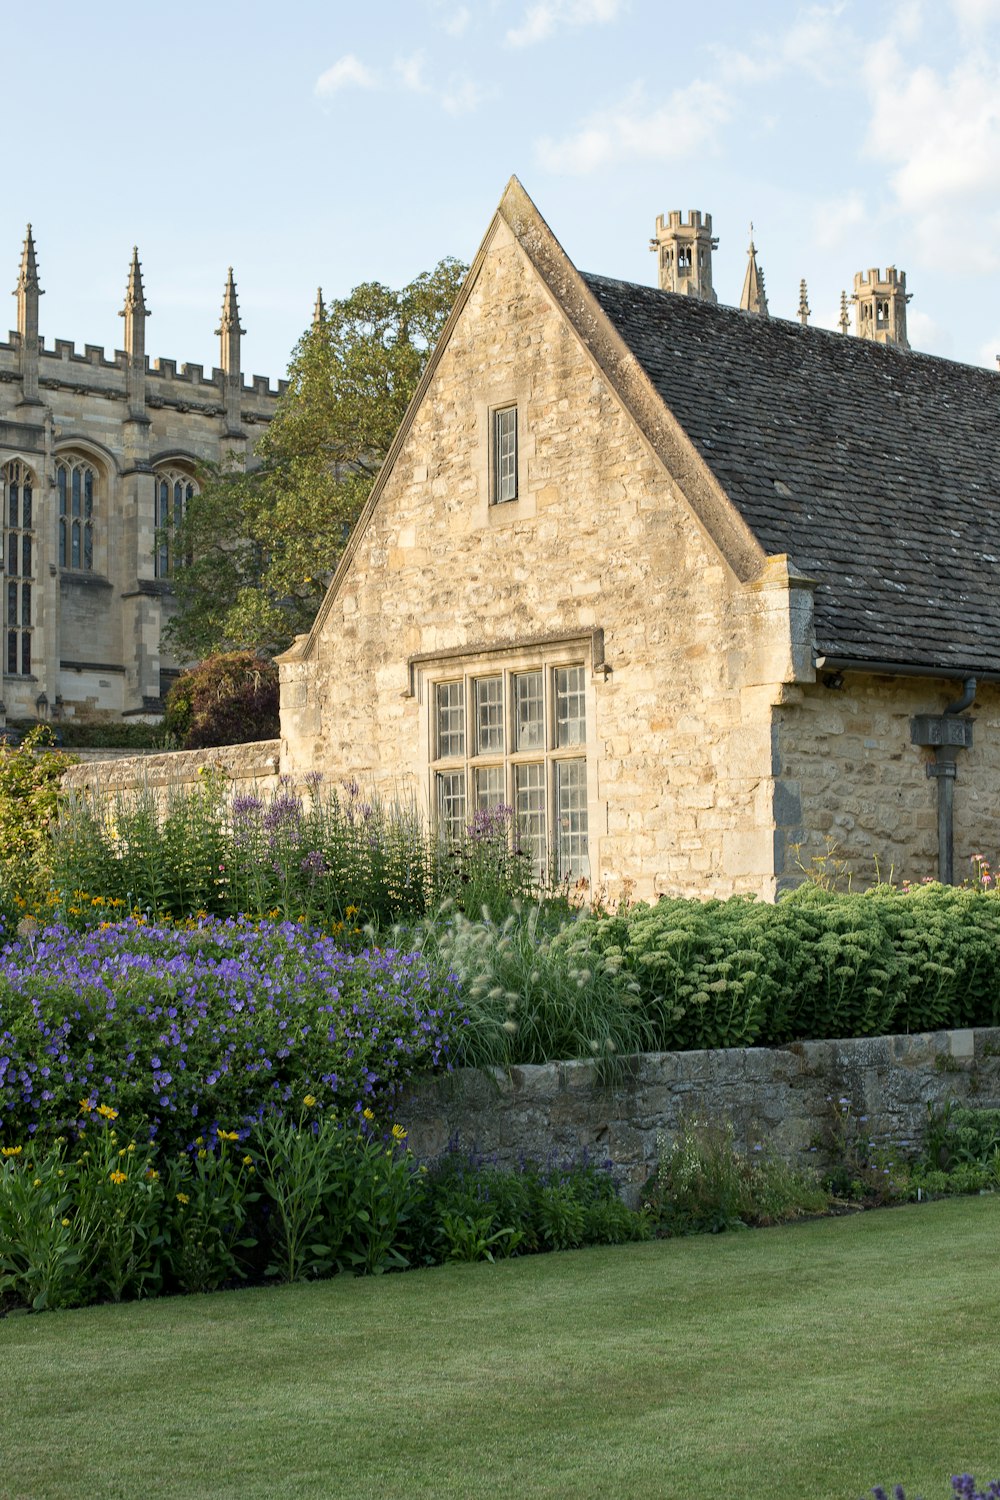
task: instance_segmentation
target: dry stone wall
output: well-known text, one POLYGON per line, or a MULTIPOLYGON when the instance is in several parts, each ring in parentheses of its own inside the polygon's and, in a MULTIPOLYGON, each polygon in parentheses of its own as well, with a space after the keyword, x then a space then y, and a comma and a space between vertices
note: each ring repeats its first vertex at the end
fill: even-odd
POLYGON ((797 1043, 783 1049, 737 1049, 646 1055, 627 1063, 628 1073, 612 1085, 603 1086, 595 1063, 584 1061, 515 1068, 510 1071, 465 1070, 423 1082, 404 1093, 394 1113, 409 1131, 408 1144, 420 1160, 436 1160, 453 1144, 514 1168, 521 1157, 565 1159, 585 1151, 616 1166, 633 1202, 656 1164, 658 1136, 675 1134, 685 1121, 732 1122, 737 1140, 748 1151, 760 1143, 795 1165, 816 1164, 821 1158, 815 1147, 831 1117, 831 1101, 846 1098, 857 1117, 865 1117, 868 1138, 885 1145, 921 1141, 929 1104, 937 1106, 951 1100, 980 1107, 1000 1108, 1000 1028, 889 1037, 797 1043))

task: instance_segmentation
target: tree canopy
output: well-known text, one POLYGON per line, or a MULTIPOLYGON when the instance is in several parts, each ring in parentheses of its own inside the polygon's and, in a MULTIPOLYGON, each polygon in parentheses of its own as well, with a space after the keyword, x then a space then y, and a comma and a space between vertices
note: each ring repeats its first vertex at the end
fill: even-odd
POLYGON ((171 645, 186 657, 201 658, 213 652, 251 647, 277 653, 310 626, 338 559, 386 455, 459 289, 466 267, 450 257, 397 292, 376 282, 365 283, 320 312, 294 349, 289 368, 289 386, 254 454, 258 466, 245 471, 237 460, 202 471, 200 493, 192 498, 172 544, 175 591, 181 610, 166 632, 171 645))

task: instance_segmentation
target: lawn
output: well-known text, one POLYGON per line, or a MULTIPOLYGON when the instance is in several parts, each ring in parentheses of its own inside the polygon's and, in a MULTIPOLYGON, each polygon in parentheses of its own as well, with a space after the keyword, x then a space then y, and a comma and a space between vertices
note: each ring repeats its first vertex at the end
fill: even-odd
POLYGON ((772 1500, 854 1500, 876 1482, 903 1481, 909 1495, 944 1500, 950 1474, 969 1467, 982 1482, 1000 1474, 1000 1199, 945 1201, 766 1231, 540 1256, 500 1264, 448 1267, 402 1275, 115 1306, 0 1321, 0 1394, 4 1416, 0 1497, 36 1500, 301 1497, 685 1496, 772 1500))

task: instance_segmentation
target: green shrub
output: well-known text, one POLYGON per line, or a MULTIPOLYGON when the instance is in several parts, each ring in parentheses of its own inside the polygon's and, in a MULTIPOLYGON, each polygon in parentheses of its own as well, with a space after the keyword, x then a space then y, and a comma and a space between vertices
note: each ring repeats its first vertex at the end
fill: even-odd
POLYGON ((822 1213, 828 1206, 828 1197, 813 1175, 797 1171, 757 1147, 749 1155, 737 1149, 731 1124, 721 1127, 684 1123, 675 1139, 658 1138, 658 1167, 647 1188, 648 1207, 660 1231, 671 1235, 712 1232, 783 1222, 807 1214, 822 1213))
POLYGON ((280 732, 279 720, 278 669, 274 662, 250 650, 212 656, 178 678, 168 693, 165 706, 164 731, 178 740, 184 750, 277 738, 280 732))
POLYGON ((47 747, 51 742, 51 732, 44 725, 29 734, 19 747, 0 746, 0 915, 10 922, 15 913, 42 908, 46 902, 51 882, 51 852, 50 831, 57 818, 61 795, 60 782, 67 765, 73 763, 67 757, 47 747))

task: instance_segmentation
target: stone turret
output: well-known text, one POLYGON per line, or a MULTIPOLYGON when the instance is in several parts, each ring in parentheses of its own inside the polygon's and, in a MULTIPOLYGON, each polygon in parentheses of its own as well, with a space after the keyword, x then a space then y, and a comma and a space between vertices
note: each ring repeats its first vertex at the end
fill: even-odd
POLYGON ((714 304, 718 301, 712 282, 712 253, 719 240, 712 235, 712 215, 690 210, 686 220, 679 209, 657 217, 655 237, 650 240, 650 249, 658 253, 659 284, 661 289, 698 298, 714 304))
POLYGON ((225 433, 229 436, 242 436, 241 425, 241 385, 240 340, 245 331, 240 324, 237 296, 232 267, 229 266, 220 323, 216 332, 220 339, 220 366, 223 378, 225 411, 225 433))
POLYGON ((312 326, 314 330, 318 330, 326 326, 326 310, 323 298, 322 288, 318 287, 313 313, 312 326))
POLYGON ((748 263, 739 305, 740 309, 765 318, 769 316, 762 269, 758 266, 753 238, 753 228, 751 224, 751 234, 748 251, 748 263))
POLYGON ((23 247, 18 282, 13 294, 17 297, 17 330, 19 345, 19 362, 23 405, 39 405, 39 297, 43 294, 39 285, 36 256, 31 224, 28 223, 23 247))
POLYGON ((892 344, 904 349, 909 349, 906 324, 906 306, 912 295, 906 293, 906 274, 889 265, 883 278, 878 268, 869 269, 867 274, 857 272, 854 278, 854 291, 851 299, 856 309, 856 333, 859 337, 886 344, 892 344))
POLYGON ((138 249, 134 246, 124 306, 119 314, 125 321, 124 341, 126 357, 126 386, 129 417, 133 420, 146 421, 145 408, 146 354, 145 345, 145 320, 151 313, 145 303, 138 249))

